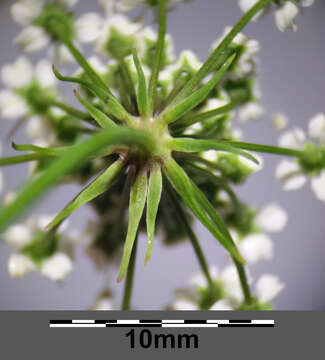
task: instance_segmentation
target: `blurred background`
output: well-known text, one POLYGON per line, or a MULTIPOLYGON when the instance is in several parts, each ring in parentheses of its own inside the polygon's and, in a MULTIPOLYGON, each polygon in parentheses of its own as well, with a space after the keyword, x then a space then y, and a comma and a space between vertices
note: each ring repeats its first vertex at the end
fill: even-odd
MULTIPOLYGON (((257 23, 251 23, 244 32, 261 43, 260 61, 261 88, 263 95, 262 102, 268 112, 262 121, 249 124, 243 128, 245 141, 276 145, 278 134, 272 127, 271 117, 274 112, 285 112, 289 117, 291 126, 295 125, 307 130, 308 120, 318 112, 325 111, 325 44, 324 1, 318 1, 297 18, 298 31, 282 33, 275 27, 273 16, 269 15, 257 23)), ((274 259, 251 267, 254 280, 264 273, 277 274, 287 286, 273 303, 276 310, 325 310, 325 225, 324 221, 325 205, 316 199, 309 186, 295 192, 282 192, 280 182, 274 178, 275 167, 279 160, 276 156, 266 155, 264 159, 264 169, 252 176, 246 184, 236 189, 242 199, 256 207, 275 200, 289 213, 289 221, 283 233, 272 234, 275 247, 274 259)), ((115 292, 116 303, 119 307, 124 284, 116 284, 117 271, 113 269, 108 276, 97 271, 82 249, 78 249, 74 271, 61 285, 33 273, 21 279, 10 279, 7 270, 7 259, 12 250, 8 245, 0 244, 0 281, 1 285, 0 310, 81 310, 89 308, 100 291, 107 285, 115 292)), ((160 310, 172 300, 173 289, 184 286, 190 275, 200 270, 189 242, 171 247, 163 246, 157 238, 151 261, 144 268, 145 237, 141 235, 139 243, 132 308, 147 310, 160 310)), ((169 15, 168 32, 173 36, 177 54, 183 49, 192 49, 203 60, 207 57, 211 43, 219 37, 225 26, 234 24, 240 15, 236 0, 195 0, 179 7, 169 15)), ((11 20, 9 8, 13 1, 1 0, 0 5, 0 65, 13 61, 21 52, 12 44, 12 40, 20 28, 11 20)), ((67 197, 78 192, 78 186, 66 185, 48 195, 35 209, 35 213, 55 213, 65 205, 67 197)), ((222 268, 226 262, 225 252, 212 236, 197 223, 196 231, 210 263, 222 268)), ((5 190, 16 189, 24 180, 26 172, 25 164, 4 168, 5 190)), ((83 229, 87 219, 93 217, 87 208, 81 208, 71 218, 72 226, 83 229)), ((13 153, 6 138, 12 123, 1 119, 0 134, 5 156, 13 153)), ((95 1, 80 0, 76 8, 77 14, 93 10, 96 6, 95 1)), ((15 138, 18 143, 23 137, 19 132, 15 138)), ((69 97, 72 88, 65 86, 69 97)))

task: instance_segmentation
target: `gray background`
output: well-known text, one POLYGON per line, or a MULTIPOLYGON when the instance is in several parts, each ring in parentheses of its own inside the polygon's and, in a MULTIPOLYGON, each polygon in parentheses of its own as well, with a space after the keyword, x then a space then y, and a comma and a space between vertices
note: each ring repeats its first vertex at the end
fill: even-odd
MULTIPOLYGON (((263 143, 276 144, 277 134, 272 128, 270 114, 275 111, 283 111, 289 115, 291 123, 307 129, 308 119, 317 112, 324 111, 325 64, 324 17, 325 3, 317 0, 315 5, 307 9, 297 20, 299 28, 297 33, 287 32, 283 34, 276 29, 272 15, 259 22, 250 24, 245 33, 261 41, 261 82, 263 94, 263 102, 269 113, 261 122, 248 125, 244 129, 245 140, 263 143)), ((278 274, 287 287, 274 303, 276 309, 308 310, 325 309, 324 254, 324 213, 325 205, 316 199, 308 186, 297 192, 283 192, 278 181, 274 177, 274 170, 278 159, 274 156, 265 156, 264 170, 251 177, 247 183, 238 190, 242 198, 257 206, 276 200, 289 212, 289 221, 285 231, 272 237, 275 243, 275 258, 252 268, 252 274, 255 279, 261 274, 267 272, 278 274)), ((91 305, 95 297, 107 282, 107 277, 97 272, 90 260, 84 254, 82 249, 78 250, 74 271, 61 286, 35 274, 13 281, 7 274, 7 258, 11 251, 9 246, 1 244, 0 259, 0 278, 1 284, 0 309, 70 309, 83 310, 91 305)), ((133 302, 134 308, 148 310, 160 309, 171 300, 173 289, 184 285, 190 274, 199 270, 190 245, 186 243, 172 248, 162 247, 160 241, 156 241, 152 260, 145 269, 143 265, 145 238, 141 236, 133 302)), ((180 6, 177 10, 171 13, 168 22, 169 32, 174 36, 176 51, 188 48, 198 53, 203 61, 207 56, 210 45, 223 31, 224 26, 234 24, 240 14, 236 0, 197 0, 192 3, 180 6)), ((1 46, 0 65, 12 61, 19 52, 10 42, 19 29, 9 17, 9 1, 1 1, 1 23, 0 42, 1 46)), ((210 263, 222 267, 226 261, 225 253, 210 234, 197 225, 197 232, 210 263)), ((38 212, 55 212, 62 208, 69 194, 77 192, 77 187, 69 185, 53 193, 37 207, 38 212)), ((21 165, 4 169, 7 188, 14 188, 24 180, 25 166, 21 165)), ((123 285, 115 284, 116 270, 111 269, 109 286, 116 291, 116 300, 119 305, 123 285)), ((83 226, 85 217, 90 214, 84 207, 72 216, 72 222, 76 227, 83 226)), ((92 10, 94 1, 81 0, 77 11, 92 10)), ((1 139, 5 139, 9 126, 5 120, 1 120, 1 139)), ((10 148, 6 143, 6 155, 10 148)), ((17 141, 22 138, 18 134, 17 141)))

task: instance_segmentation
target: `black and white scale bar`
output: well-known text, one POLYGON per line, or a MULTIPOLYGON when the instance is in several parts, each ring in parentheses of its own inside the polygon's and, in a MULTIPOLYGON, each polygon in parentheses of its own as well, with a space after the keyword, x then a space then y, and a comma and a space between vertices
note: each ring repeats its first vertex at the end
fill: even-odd
POLYGON ((96 328, 135 327, 146 328, 203 328, 230 327, 275 327, 275 320, 153 320, 147 319, 145 320, 50 320, 49 325, 52 328, 62 328, 66 327, 73 328, 81 328, 83 327, 96 328))

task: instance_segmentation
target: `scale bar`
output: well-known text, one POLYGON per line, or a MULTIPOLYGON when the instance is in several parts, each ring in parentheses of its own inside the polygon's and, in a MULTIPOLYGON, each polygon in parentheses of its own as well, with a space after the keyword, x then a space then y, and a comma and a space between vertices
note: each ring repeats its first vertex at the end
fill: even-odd
POLYGON ((229 327, 275 327, 275 320, 251 320, 247 319, 229 320, 152 320, 148 319, 138 320, 85 320, 49 320, 49 327, 54 328, 105 328, 124 327, 155 328, 159 327, 164 328, 206 328, 229 327))

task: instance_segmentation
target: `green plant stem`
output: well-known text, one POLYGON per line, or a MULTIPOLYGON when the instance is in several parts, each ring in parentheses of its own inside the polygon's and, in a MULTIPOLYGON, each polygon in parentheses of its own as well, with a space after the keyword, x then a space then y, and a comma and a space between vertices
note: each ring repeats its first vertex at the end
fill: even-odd
POLYGON ((249 305, 251 304, 253 299, 251 294, 249 285, 247 279, 246 273, 245 270, 244 265, 239 262, 234 258, 232 257, 233 260, 236 267, 240 282, 244 297, 245 303, 245 304, 249 305))
POLYGON ((284 148, 275 146, 265 145, 252 143, 240 142, 230 141, 226 141, 222 140, 221 143, 226 143, 234 147, 246 150, 248 150, 265 153, 281 155, 297 157, 301 157, 305 154, 304 153, 303 151, 296 150, 288 148, 284 148))
POLYGON ((0 166, 14 165, 15 164, 23 163, 27 162, 40 160, 45 158, 49 156, 45 154, 24 154, 26 155, 22 155, 6 158, 1 158, 0 161, 0 166))
POLYGON ((64 43, 69 50, 72 55, 78 63, 85 71, 89 77, 98 86, 99 86, 105 90, 111 95, 112 95, 106 84, 104 82, 100 77, 90 65, 80 52, 75 46, 72 41, 64 37, 61 37, 62 42, 64 43))
POLYGON ((152 72, 149 84, 148 94, 149 108, 149 112, 151 116, 153 113, 153 109, 156 96, 158 78, 161 67, 165 42, 166 26, 166 0, 159 0, 159 30, 157 44, 152 72))
POLYGON ((184 211, 180 205, 175 193, 171 188, 168 182, 165 182, 169 185, 166 186, 168 193, 169 197, 173 204, 175 210, 187 233, 192 245, 202 271, 208 283, 210 288, 213 289, 215 285, 212 279, 209 271, 209 267, 206 259, 197 237, 191 227, 184 211))
POLYGON ((138 239, 138 235, 137 235, 133 246, 129 264, 127 271, 126 279, 125 284, 121 310, 130 310, 130 306, 133 288, 134 282, 134 276, 136 260, 137 249, 138 239))
POLYGON ((59 108, 64 111, 68 114, 85 121, 90 122, 91 124, 95 123, 93 122, 91 116, 87 113, 74 108, 64 103, 58 101, 54 101, 50 103, 51 106, 59 108))
POLYGON ((273 0, 259 0, 250 10, 243 15, 243 16, 232 29, 223 40, 201 67, 199 70, 184 87, 181 92, 177 95, 172 103, 173 104, 177 103, 182 100, 191 93, 194 88, 218 65, 218 66, 222 65, 219 60, 221 59, 228 47, 236 36, 250 21, 253 17, 269 3, 273 0))

